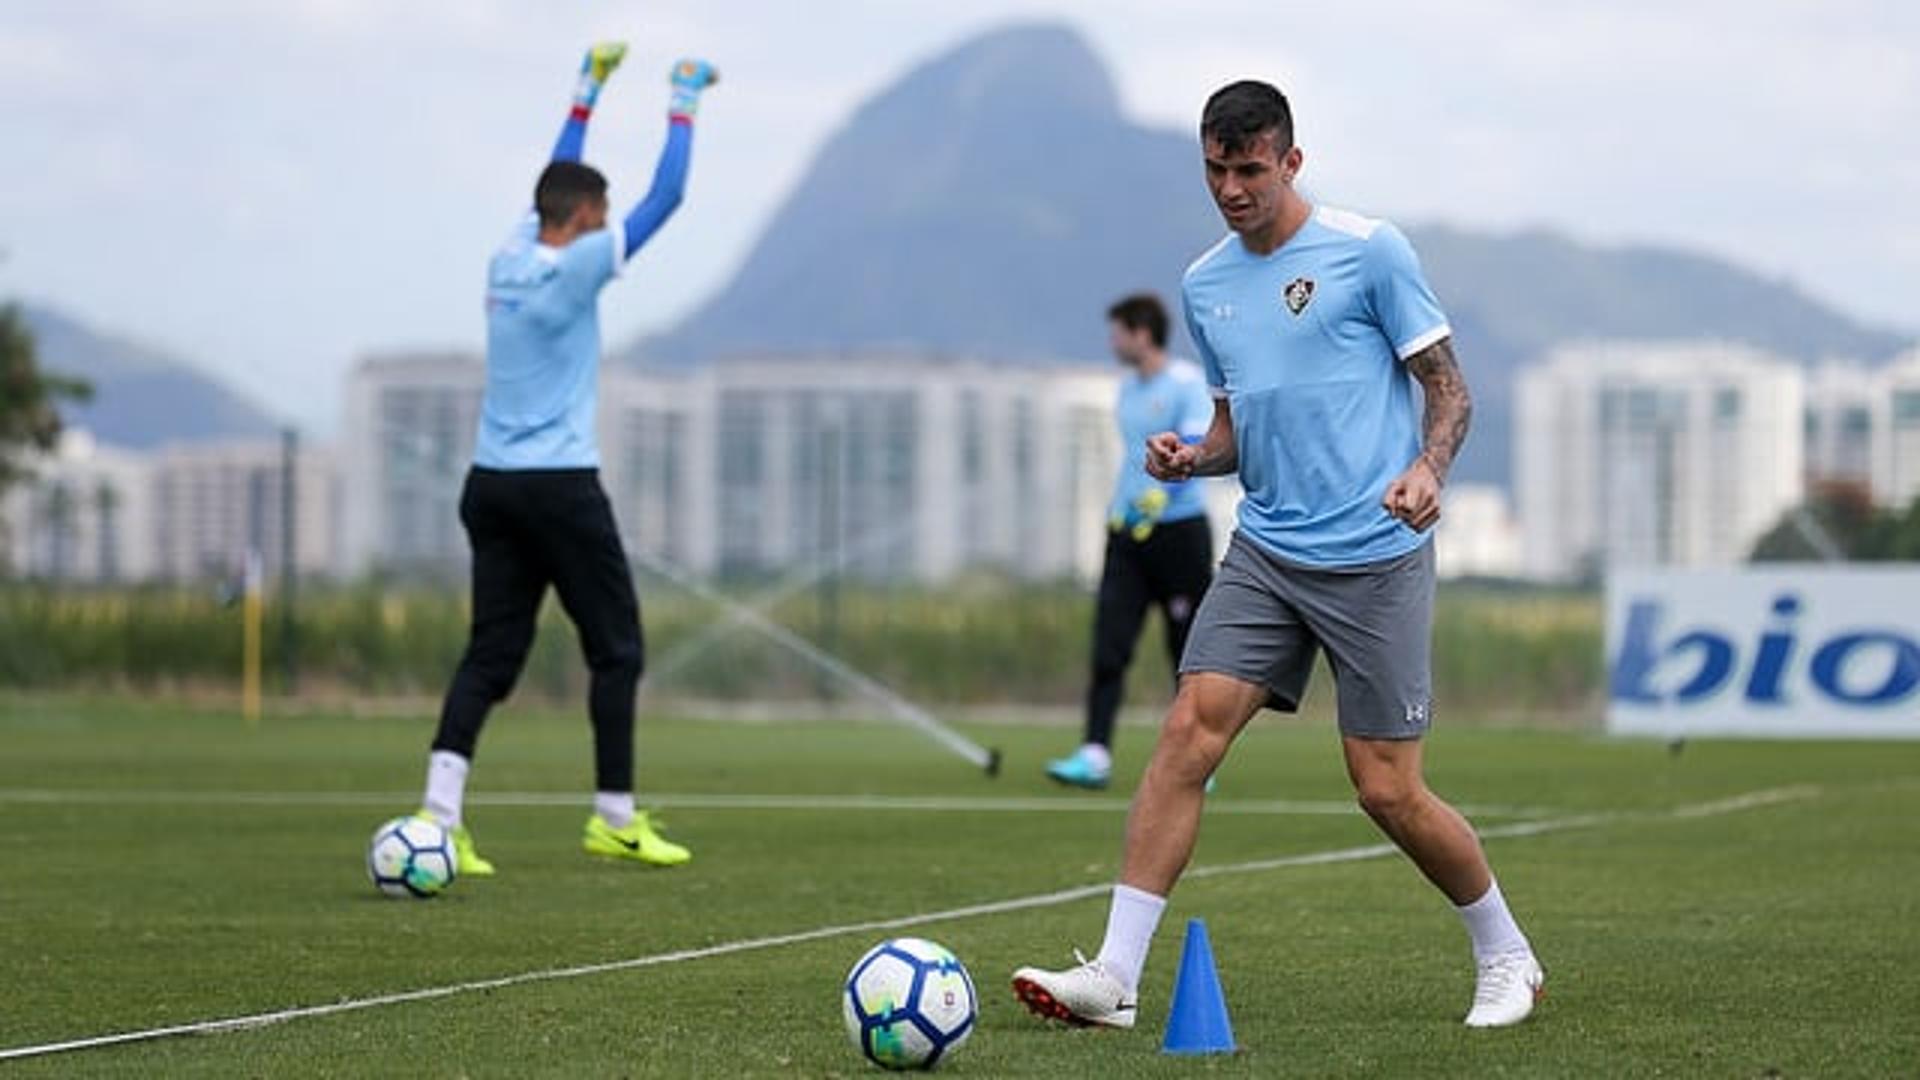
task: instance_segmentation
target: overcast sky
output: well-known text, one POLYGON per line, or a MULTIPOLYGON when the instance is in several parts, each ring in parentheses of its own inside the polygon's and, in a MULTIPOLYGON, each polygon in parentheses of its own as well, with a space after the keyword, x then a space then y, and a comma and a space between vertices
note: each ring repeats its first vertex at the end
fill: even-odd
POLYGON ((1232 77, 1269 77, 1293 95, 1315 192, 1366 213, 1501 229, 1546 223, 1592 241, 1660 241, 1728 256, 1869 319, 1920 330, 1920 5, 1907 1, 1610 0, 1294 3, 1271 0, 806 0, 8 0, 0 9, 0 108, 5 179, 0 185, 0 293, 51 302, 99 326, 160 344, 225 375, 284 415, 329 431, 346 366, 368 349, 479 345, 484 258, 522 206, 563 111, 582 44, 620 36, 636 46, 597 115, 587 157, 610 172, 618 201, 643 188, 662 133, 665 66, 683 52, 711 57, 725 78, 703 107, 689 202, 602 307, 610 342, 668 323, 725 281, 820 144, 869 93, 966 36, 1011 20, 1062 19, 1080 28, 1114 68, 1127 111, 1141 122, 1187 129, 1207 91, 1232 77))

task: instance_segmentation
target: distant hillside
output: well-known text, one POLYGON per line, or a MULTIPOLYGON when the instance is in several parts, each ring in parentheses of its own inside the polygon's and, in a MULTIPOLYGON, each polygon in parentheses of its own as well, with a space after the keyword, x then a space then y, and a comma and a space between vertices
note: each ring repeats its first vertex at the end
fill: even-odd
POLYGON ((1710 338, 1751 343, 1804 362, 1835 355, 1883 361, 1911 340, 1886 330, 1867 327, 1810 299, 1788 283, 1768 280, 1727 262, 1687 252, 1646 246, 1607 248, 1584 245, 1552 231, 1536 230, 1505 234, 1474 233, 1441 225, 1408 229, 1455 328, 1458 348, 1478 399, 1473 431, 1459 469, 1464 478, 1507 483, 1511 440, 1511 395, 1515 372, 1556 343, 1579 338, 1710 338))
MULTIPOLYGON (((1105 345, 1099 313, 1117 293, 1144 286, 1173 295, 1185 265, 1224 231, 1204 191, 1193 136, 1138 127, 1123 118, 1108 69, 1074 30, 1060 25, 1027 25, 989 33, 919 67, 863 105, 824 147, 735 278, 679 326, 633 351, 651 362, 682 364, 740 351, 771 352, 888 345, 1046 359, 1100 357, 1105 345)), ((1828 352, 1880 360, 1903 340, 1825 308, 1791 287, 1710 258, 1657 248, 1596 249, 1546 231, 1491 235, 1408 224, 1451 317, 1481 405, 1459 476, 1504 484, 1508 474, 1509 390, 1514 371, 1552 342, 1588 336, 1717 337, 1748 341, 1806 360, 1828 352)), ((1393 207, 1351 207, 1391 217, 1393 207)))
POLYGON ((50 308, 28 304, 21 307, 26 323, 35 336, 40 364, 45 369, 90 380, 95 390, 92 403, 64 410, 69 426, 89 428, 99 440, 139 450, 167 442, 270 435, 279 429, 275 420, 262 408, 181 360, 144 345, 100 333, 50 308))

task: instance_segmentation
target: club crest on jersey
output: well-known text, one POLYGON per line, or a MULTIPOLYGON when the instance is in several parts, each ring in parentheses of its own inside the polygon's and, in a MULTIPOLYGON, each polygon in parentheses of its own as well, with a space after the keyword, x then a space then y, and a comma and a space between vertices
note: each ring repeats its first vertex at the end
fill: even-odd
POLYGON ((1290 313, 1296 317, 1300 316, 1311 302, 1315 291, 1315 282, 1309 278, 1301 277, 1293 280, 1283 289, 1283 300, 1290 313))

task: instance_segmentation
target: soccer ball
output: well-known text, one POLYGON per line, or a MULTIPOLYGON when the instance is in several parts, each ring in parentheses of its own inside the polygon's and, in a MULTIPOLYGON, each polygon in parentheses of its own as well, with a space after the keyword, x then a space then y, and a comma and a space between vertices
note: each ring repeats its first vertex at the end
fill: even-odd
POLYGON ((367 857, 368 872, 373 882, 382 893, 392 897, 428 898, 436 895, 453 883, 456 863, 450 834, 443 826, 425 817, 405 816, 385 822, 373 834, 367 857))
POLYGON ((842 993, 844 1019, 850 1037, 869 1060, 887 1069, 932 1068, 956 1051, 972 1034, 977 1014, 977 998, 972 980, 957 956, 938 944, 920 938, 901 938, 882 942, 859 959, 846 978, 842 993))

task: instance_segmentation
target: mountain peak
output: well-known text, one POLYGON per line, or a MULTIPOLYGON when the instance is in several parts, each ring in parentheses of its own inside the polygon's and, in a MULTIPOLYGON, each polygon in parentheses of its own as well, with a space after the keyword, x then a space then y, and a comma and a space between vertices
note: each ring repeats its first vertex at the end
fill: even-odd
POLYGON ((1078 114, 1113 121, 1119 116, 1119 97, 1110 73, 1088 43, 1074 28, 1060 22, 1023 23, 994 30, 968 41, 913 71, 873 104, 875 109, 904 106, 924 110, 919 117, 921 122, 961 119, 1020 117, 1023 123, 1037 109, 1049 115, 1078 114))
POLYGON ((1170 290, 1186 260, 1218 234, 1218 220, 1202 194, 1142 215, 1142 194, 1199 187, 1192 139, 1134 127, 1122 116, 1113 77, 1082 36, 1065 24, 1031 23, 989 31, 925 62, 876 93, 823 147, 734 281, 675 330, 645 346, 650 359, 686 363, 734 353, 837 348, 850 343, 895 342, 1008 356, 1104 356, 1103 310, 1115 295, 1150 285, 1170 290))

